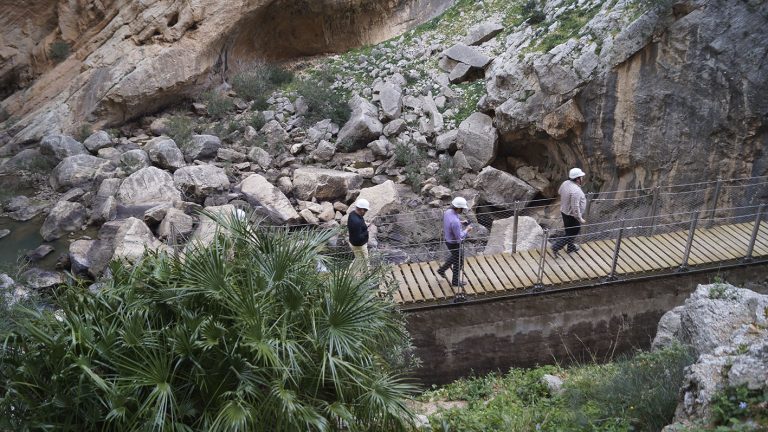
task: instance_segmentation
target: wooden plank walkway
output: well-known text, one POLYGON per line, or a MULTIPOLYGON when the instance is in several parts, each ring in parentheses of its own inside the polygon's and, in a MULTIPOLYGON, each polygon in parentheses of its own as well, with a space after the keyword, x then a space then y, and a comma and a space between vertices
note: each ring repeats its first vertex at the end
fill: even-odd
MULTIPOLYGON (((505 253, 466 257, 464 268, 465 292, 467 296, 478 296, 498 294, 533 288, 538 278, 540 250, 525 250, 515 254, 505 253)), ((683 260, 688 236, 688 231, 623 238, 615 275, 620 277, 665 272, 679 268, 683 260)), ((581 244, 581 250, 575 254, 562 253, 556 259, 548 248, 542 279, 544 286, 564 286, 604 279, 610 274, 615 244, 615 240, 598 240, 581 244)), ((688 260, 690 268, 740 260, 745 257, 754 226, 753 222, 738 224, 722 225, 696 230, 688 260)), ((392 273, 400 288, 395 294, 395 301, 404 305, 453 299, 455 291, 448 281, 436 274, 441 262, 409 263, 395 266, 392 273)), ((768 258, 768 223, 762 222, 752 253, 753 258, 768 258)))

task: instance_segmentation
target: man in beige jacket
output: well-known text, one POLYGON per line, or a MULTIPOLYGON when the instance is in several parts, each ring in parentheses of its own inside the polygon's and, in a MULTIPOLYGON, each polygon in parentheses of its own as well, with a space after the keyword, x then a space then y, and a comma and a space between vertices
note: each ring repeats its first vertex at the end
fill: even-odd
POLYGON ((569 254, 579 250, 579 246, 574 243, 574 237, 580 233, 581 224, 586 222, 583 217, 586 207, 586 198, 582 189, 585 173, 579 168, 574 168, 569 171, 569 180, 566 180, 560 187, 558 192, 561 199, 561 212, 565 229, 565 235, 555 240, 552 247, 553 252, 557 257, 559 252, 564 246, 569 254))

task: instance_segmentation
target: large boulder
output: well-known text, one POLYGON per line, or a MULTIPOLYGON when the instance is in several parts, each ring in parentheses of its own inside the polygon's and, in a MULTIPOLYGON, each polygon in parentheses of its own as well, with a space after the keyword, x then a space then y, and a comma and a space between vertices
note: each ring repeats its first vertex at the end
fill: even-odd
POLYGON ((502 25, 494 22, 485 22, 472 27, 462 41, 463 44, 468 46, 479 45, 493 38, 505 28, 502 25))
POLYGON ((314 198, 320 201, 331 201, 344 198, 349 190, 359 189, 363 181, 362 177, 356 173, 326 169, 309 167, 295 169, 293 176, 294 195, 299 199, 308 201, 314 198))
MULTIPOLYGON (((193 234, 189 243, 191 247, 201 245, 205 246, 211 244, 217 232, 221 230, 220 226, 213 218, 205 216, 200 218, 200 222, 193 234)), ((246 214, 231 204, 227 204, 220 206, 208 206, 204 208, 204 212, 212 216, 226 221, 235 218, 242 218, 246 214)))
POLYGON ((268 170, 272 163, 272 156, 265 150, 259 147, 254 147, 248 151, 248 160, 255 163, 264 170, 268 170))
POLYGON ((26 221, 33 218, 45 210, 48 205, 47 203, 36 199, 30 199, 25 196, 21 195, 12 198, 5 206, 5 210, 10 218, 19 221, 26 221))
POLYGON ((55 287, 64 284, 66 281, 64 274, 60 272, 51 271, 38 268, 31 268, 20 275, 20 280, 27 286, 36 290, 41 290, 55 287))
POLYGON ((58 162, 51 156, 47 156, 42 154, 38 148, 28 148, 20 151, 12 157, 0 165, 0 172, 14 172, 22 170, 37 172, 44 172, 50 170, 58 162))
POLYGON ((350 102, 352 112, 349 119, 340 130, 338 134, 338 142, 350 142, 357 145, 365 145, 369 142, 376 139, 382 134, 383 126, 378 117, 378 111, 374 105, 359 96, 355 96, 350 102))
POLYGON ((99 277, 107 266, 112 258, 114 251, 114 246, 111 239, 88 240, 84 239, 80 239, 75 241, 70 245, 69 250, 70 269, 73 275, 89 277, 95 279, 99 277))
POLYGON ((477 112, 472 114, 460 124, 456 137, 456 144, 458 149, 462 151, 472 170, 478 171, 492 162, 496 155, 498 138, 496 129, 493 125, 493 121, 489 116, 482 113, 477 112))
MULTIPOLYGON (((493 221, 484 254, 495 254, 505 252, 512 252, 514 245, 514 217, 510 217, 503 219, 498 219, 493 221)), ((516 251, 519 251, 540 248, 544 235, 542 228, 534 218, 526 216, 518 216, 517 244, 516 251)))
POLYGON ((126 205, 148 205, 181 200, 181 194, 175 186, 173 179, 169 173, 155 167, 146 167, 132 174, 123 181, 117 193, 117 197, 120 202, 126 205))
POLYGON ((85 154, 89 154, 88 151, 84 145, 73 138, 65 135, 56 134, 47 136, 40 142, 40 151, 43 155, 52 157, 58 162, 70 156, 85 154))
POLYGON ((91 153, 96 153, 100 150, 104 148, 112 146, 112 139, 109 134, 105 131, 97 131, 86 138, 83 144, 91 153))
POLYGON ((689 346, 697 357, 697 362, 687 368, 674 421, 686 423, 705 420, 712 415, 712 398, 724 389, 743 386, 752 391, 763 392, 768 390, 768 296, 720 282, 699 286, 683 305, 672 310, 662 317, 653 346, 655 350, 676 342, 689 346))
POLYGON ((269 213, 271 217, 277 221, 284 223, 296 223, 301 218, 293 207, 288 199, 281 191, 262 176, 257 174, 252 174, 239 184, 239 190, 250 204, 264 207, 269 213))
POLYGON ((134 149, 123 153, 120 157, 120 167, 125 174, 129 175, 143 168, 150 166, 151 162, 149 157, 145 151, 140 149, 134 149))
POLYGON ((65 191, 72 188, 82 186, 87 187, 91 182, 98 181, 113 176, 116 168, 114 164, 108 160, 85 154, 80 154, 64 158, 53 170, 50 177, 50 183, 53 188, 58 191, 65 191))
POLYGON ((221 145, 221 140, 216 136, 202 134, 204 135, 192 135, 190 142, 183 146, 183 150, 184 158, 189 162, 196 160, 200 160, 211 159, 215 157, 221 145))
POLYGON ((49 213, 40 229, 40 233, 45 241, 51 241, 61 237, 67 233, 77 231, 83 226, 86 216, 85 208, 81 204, 67 201, 59 201, 49 213))
POLYGON ((523 208, 533 198, 536 192, 534 188, 511 174, 489 166, 483 169, 479 174, 476 179, 474 187, 480 192, 480 196, 483 201, 489 204, 502 207, 509 207, 516 201, 520 201, 523 208))
POLYGON ((146 150, 152 163, 162 168, 173 171, 184 166, 185 165, 184 156, 176 144, 172 139, 165 137, 157 137, 148 142, 146 146, 146 150))
POLYGON ((173 178, 175 186, 186 196, 190 197, 197 201, 202 202, 209 195, 216 192, 229 191, 230 183, 224 169, 211 165, 196 165, 181 168, 175 171, 173 178))
POLYGON ((264 135, 267 143, 271 148, 279 148, 289 144, 289 135, 277 120, 271 120, 262 127, 261 131, 264 135))
POLYGON ((423 108, 427 117, 420 117, 420 130, 422 134, 431 136, 442 131, 444 126, 444 122, 443 117, 440 113, 431 94, 429 94, 423 97, 423 108))
POLYGON ((400 117, 402 110, 402 88, 396 84, 389 82, 385 82, 374 88, 374 91, 378 90, 379 96, 379 102, 381 106, 384 120, 392 120, 400 117))
POLYGON ((146 250, 164 251, 169 252, 170 248, 163 243, 156 239, 147 225, 142 220, 131 217, 123 221, 114 238, 114 250, 113 259, 126 261, 130 263, 134 263, 140 259, 144 254, 146 250))
POLYGON ((321 140, 318 144, 316 149, 311 152, 311 157, 315 160, 321 162, 326 162, 332 159, 336 151, 336 144, 330 142, 325 140, 321 140))
MULTIPOLYGON (((380 215, 385 215, 391 213, 399 208, 400 202, 400 196, 395 183, 390 180, 385 181, 385 182, 375 186, 361 189, 357 199, 365 199, 369 201, 370 205, 370 209, 366 213, 365 218, 370 222, 380 215)), ((355 209, 353 204, 349 211, 355 209)))
POLYGON ((157 232, 160 239, 172 238, 175 236, 180 236, 183 238, 192 233, 194 228, 194 219, 181 210, 171 207, 167 211, 163 219, 158 228, 157 232))
MULTIPOLYGON (((672 329, 679 329, 675 332, 674 337, 664 332, 657 332, 657 339, 677 340, 692 347, 699 354, 706 354, 714 352, 717 347, 730 344, 734 341, 733 334, 746 324, 756 323, 768 324, 768 295, 763 295, 724 283, 717 283, 708 285, 699 285, 697 289, 685 302, 682 308, 671 312, 672 318, 679 317, 679 326, 667 325, 672 329)), ((654 347, 665 346, 655 340, 654 347)))
POLYGON ((93 198, 90 224, 98 224, 112 220, 116 217, 117 209, 117 200, 115 197, 123 180, 116 178, 111 178, 103 180, 96 194, 93 198))
POLYGON ((492 59, 476 49, 461 43, 452 46, 445 51, 444 50, 444 55, 449 58, 458 62, 463 63, 474 68, 482 69, 490 63, 492 59))

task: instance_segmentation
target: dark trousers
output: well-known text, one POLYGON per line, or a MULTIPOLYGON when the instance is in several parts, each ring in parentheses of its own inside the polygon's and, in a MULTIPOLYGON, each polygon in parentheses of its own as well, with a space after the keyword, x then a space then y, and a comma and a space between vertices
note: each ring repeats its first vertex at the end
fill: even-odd
POLYGON ((581 225, 578 219, 572 216, 562 213, 561 212, 565 229, 565 235, 555 240, 552 247, 552 251, 556 252, 567 246, 567 252, 573 252, 577 249, 574 245, 574 237, 580 233, 581 225))
POLYGON ((464 258, 461 243, 450 243, 446 242, 446 245, 450 252, 450 255, 447 260, 439 269, 440 272, 445 272, 450 266, 452 270, 452 285, 458 285, 460 280, 460 273, 463 268, 463 262, 464 258))

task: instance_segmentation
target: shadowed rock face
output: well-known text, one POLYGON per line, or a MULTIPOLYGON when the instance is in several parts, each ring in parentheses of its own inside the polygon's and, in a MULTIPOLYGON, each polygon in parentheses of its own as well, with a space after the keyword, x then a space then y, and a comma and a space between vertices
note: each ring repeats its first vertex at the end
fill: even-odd
POLYGON ((20 120, 14 132, 14 142, 32 141, 54 132, 70 132, 83 123, 102 125, 116 124, 171 103, 204 87, 219 84, 237 65, 258 59, 282 60, 342 50, 359 45, 376 43, 396 35, 442 12, 453 0, 147 0, 140 2, 129 0, 32 0, 22 4, 4 5, 0 22, 0 95, 5 98, 0 106, 5 113, 20 120), (71 54, 58 64, 51 59, 51 48, 55 42, 66 44, 71 54))

